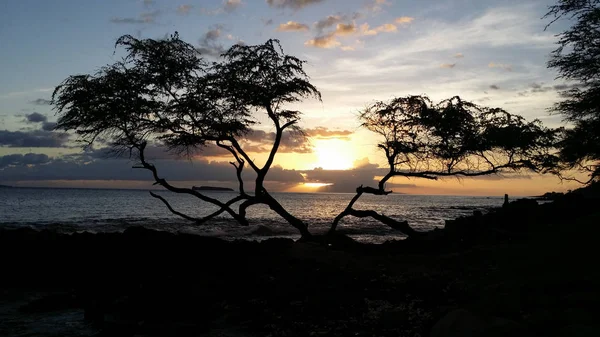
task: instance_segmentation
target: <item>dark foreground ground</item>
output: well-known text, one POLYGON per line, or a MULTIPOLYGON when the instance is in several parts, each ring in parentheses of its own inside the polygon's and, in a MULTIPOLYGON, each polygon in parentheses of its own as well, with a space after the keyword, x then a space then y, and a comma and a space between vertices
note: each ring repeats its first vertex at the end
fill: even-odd
POLYGON ((188 235, 177 235, 132 228, 121 234, 82 234, 66 235, 28 230, 0 231, 0 336, 418 336, 600 336, 600 274, 597 255, 600 226, 600 202, 597 185, 585 190, 570 194, 549 204, 538 205, 532 201, 520 201, 489 214, 460 219, 418 241, 408 240, 377 245, 360 245, 342 237, 324 244, 295 242, 283 239, 273 239, 263 242, 230 242, 188 235))

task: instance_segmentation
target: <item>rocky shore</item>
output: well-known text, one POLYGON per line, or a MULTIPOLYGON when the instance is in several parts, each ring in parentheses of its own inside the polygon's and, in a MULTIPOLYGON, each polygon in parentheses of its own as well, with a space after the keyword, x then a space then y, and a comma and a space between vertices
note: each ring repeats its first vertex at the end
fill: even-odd
POLYGON ((131 228, 120 234, 65 234, 27 229, 0 230, 0 253, 2 257, 0 320, 0 335, 15 336, 35 335, 160 336, 560 336, 600 336, 600 325, 596 319, 600 306, 600 274, 596 267, 596 254, 600 220, 598 186, 593 186, 564 195, 550 203, 539 204, 534 200, 519 200, 489 213, 448 221, 445 228, 427 233, 423 238, 389 242, 379 245, 358 243, 344 236, 318 238, 313 242, 297 242, 287 239, 272 239, 260 242, 241 241, 227 242, 220 239, 131 228), (81 324, 63 328, 60 334, 31 330, 25 322, 37 315, 63 312, 81 313, 81 324))

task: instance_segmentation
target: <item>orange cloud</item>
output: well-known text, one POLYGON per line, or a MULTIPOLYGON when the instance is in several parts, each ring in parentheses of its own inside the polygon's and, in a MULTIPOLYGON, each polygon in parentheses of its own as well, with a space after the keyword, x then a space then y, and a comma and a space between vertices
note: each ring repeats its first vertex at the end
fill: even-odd
POLYGON ((373 29, 371 29, 368 23, 365 23, 360 26, 360 31, 362 35, 376 35, 378 34, 377 30, 373 29))
POLYGON ((351 35, 357 32, 357 28, 354 23, 349 24, 345 24, 339 23, 336 27, 335 35, 342 36, 347 35, 351 35))
POLYGON ((395 23, 400 24, 406 24, 410 23, 415 20, 414 19, 413 17, 404 16, 396 18, 395 23))
POLYGON ((308 31, 309 29, 308 25, 293 21, 289 21, 286 23, 280 24, 278 28, 277 27, 277 31, 308 31))
POLYGON ((308 41, 304 42, 306 46, 310 46, 318 48, 333 48, 341 45, 342 44, 338 41, 337 41, 335 33, 331 33, 326 35, 317 37, 308 41))
POLYGON ((354 133, 349 130, 332 130, 325 127, 319 126, 311 129, 306 129, 305 132, 309 137, 326 139, 333 138, 346 139, 354 133))
POLYGON ((365 23, 360 26, 360 31, 361 35, 366 36, 376 35, 381 32, 389 33, 392 32, 396 32, 397 30, 397 26, 393 24, 390 23, 384 24, 375 28, 371 28, 368 23, 365 23))
POLYGON ((393 24, 388 23, 378 27, 375 29, 379 32, 396 32, 397 30, 397 26, 393 24))

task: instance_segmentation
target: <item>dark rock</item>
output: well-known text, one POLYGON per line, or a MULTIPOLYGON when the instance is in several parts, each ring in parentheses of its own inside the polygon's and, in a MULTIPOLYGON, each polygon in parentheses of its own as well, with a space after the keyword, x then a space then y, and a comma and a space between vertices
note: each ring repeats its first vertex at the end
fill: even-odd
POLYGON ((537 207, 538 206, 538 202, 536 200, 532 199, 519 199, 509 203, 506 208, 511 211, 519 211, 530 210, 537 207))
POLYGON ((511 320, 498 317, 486 317, 476 314, 464 309, 458 309, 452 311, 447 314, 434 325, 431 331, 430 337, 512 337, 527 336, 524 328, 519 324, 511 320))
POLYGON ((30 302, 19 308, 20 312, 33 313, 49 312, 75 308, 81 306, 79 302, 74 293, 67 292, 65 293, 61 293, 51 294, 34 300, 30 302))

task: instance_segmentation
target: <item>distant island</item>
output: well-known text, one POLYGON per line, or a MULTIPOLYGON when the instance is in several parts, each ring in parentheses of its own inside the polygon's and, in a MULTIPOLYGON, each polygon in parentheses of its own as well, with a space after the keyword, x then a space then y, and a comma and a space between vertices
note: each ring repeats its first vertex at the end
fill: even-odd
POLYGON ((198 187, 194 186, 191 188, 196 191, 234 191, 233 189, 224 187, 203 186, 198 187))
POLYGON ((11 188, 14 186, 5 185, 1 185, 0 183, 0 188, 11 188))

